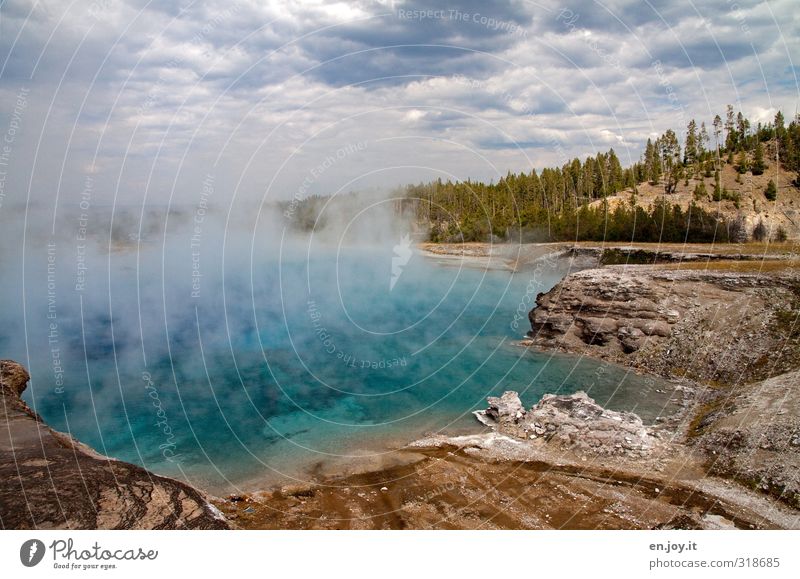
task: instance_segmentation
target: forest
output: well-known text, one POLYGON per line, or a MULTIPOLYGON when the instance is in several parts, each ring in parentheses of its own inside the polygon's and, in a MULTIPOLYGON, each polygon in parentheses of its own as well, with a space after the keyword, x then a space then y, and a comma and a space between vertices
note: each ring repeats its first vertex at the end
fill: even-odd
MULTIPOLYGON (((436 181, 406 186, 401 211, 412 213, 418 224, 428 229, 430 240, 447 242, 501 240, 531 242, 582 240, 690 242, 740 241, 745 234, 741 220, 728 218, 693 203, 684 209, 669 200, 678 182, 687 182, 696 176, 715 177, 714 191, 706 192, 704 183, 695 189, 695 199, 707 197, 716 201, 737 199, 737 194, 720 187, 720 172, 724 164, 733 166, 738 173, 764 174, 767 144, 783 168, 796 174, 800 168, 800 115, 787 124, 782 113, 778 112, 771 123, 754 125, 728 104, 724 120, 717 114, 710 126, 691 120, 687 125, 682 146, 675 130, 669 129, 654 141, 649 138, 638 162, 624 168, 613 148, 582 161, 576 158, 560 167, 507 175, 496 183, 436 181), (645 182, 663 187, 663 195, 646 209, 636 203, 637 187, 645 182), (607 202, 593 203, 626 190, 630 192, 630 202, 611 209, 607 202)), ((774 183, 765 194, 768 200, 774 201, 774 183)))

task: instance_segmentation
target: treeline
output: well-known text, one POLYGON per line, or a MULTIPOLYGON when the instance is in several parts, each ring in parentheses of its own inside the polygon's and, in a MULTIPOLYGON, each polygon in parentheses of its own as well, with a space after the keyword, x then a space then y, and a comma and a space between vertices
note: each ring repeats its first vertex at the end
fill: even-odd
MULTIPOLYGON (((688 123, 682 147, 675 131, 670 129, 654 141, 648 140, 640 160, 623 169, 614 148, 582 161, 576 158, 562 166, 505 176, 496 183, 436 181, 430 183, 406 186, 405 209, 413 211, 418 222, 429 227, 431 241, 482 241, 492 238, 556 240, 569 239, 613 239, 608 235, 619 235, 621 240, 666 241, 665 234, 686 242, 723 241, 720 235, 742 234, 737 223, 728 223, 721 215, 708 212, 695 205, 684 211, 665 201, 646 210, 634 207, 637 186, 645 182, 663 186, 665 196, 672 194, 680 181, 715 177, 714 191, 707 194, 715 200, 737 199, 737 195, 720 188, 720 173, 723 162, 732 165, 741 173, 762 174, 766 167, 767 144, 770 152, 786 170, 797 172, 800 168, 800 116, 787 125, 780 111, 771 123, 752 125, 748 119, 728 105, 724 120, 717 114, 709 128, 693 119, 688 123), (609 212, 605 204, 594 208, 586 207, 592 202, 625 190, 632 191, 632 204, 609 212), (672 230, 681 223, 686 226, 680 235, 672 230), (669 227, 655 227, 657 221, 669 227)), ((694 193, 698 200, 707 193, 701 181, 694 193)))
POLYGON ((593 206, 584 205, 577 212, 566 212, 558 216, 547 236, 543 231, 531 230, 527 232, 528 240, 536 241, 545 238, 555 241, 593 241, 598 240, 644 242, 658 241, 676 243, 690 242, 701 243, 737 241, 744 233, 744 223, 740 220, 729 221, 716 214, 712 214, 693 203, 685 210, 661 197, 648 210, 638 205, 620 204, 610 211, 607 203, 593 206))
POLYGON ((584 204, 579 209, 566 209, 557 213, 540 212, 539 217, 515 229, 510 227, 503 231, 496 230, 488 220, 465 220, 460 226, 449 223, 443 228, 434 223, 429 234, 429 239, 434 242, 493 241, 509 240, 525 242, 572 241, 617 241, 694 243, 729 242, 741 241, 746 237, 746 232, 743 219, 728 220, 716 212, 710 212, 692 202, 685 211, 680 205, 670 203, 666 197, 660 197, 648 208, 628 203, 619 203, 612 210, 606 201, 593 205, 584 204))

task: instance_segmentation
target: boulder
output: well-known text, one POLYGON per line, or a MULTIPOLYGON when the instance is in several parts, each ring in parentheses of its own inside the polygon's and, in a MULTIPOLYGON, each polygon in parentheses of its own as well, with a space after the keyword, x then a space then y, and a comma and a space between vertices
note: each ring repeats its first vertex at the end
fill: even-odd
POLYGON ((613 454, 626 454, 641 456, 649 451, 655 439, 639 417, 632 413, 611 411, 600 406, 584 392, 567 395, 545 394, 536 406, 527 411, 523 407, 516 392, 508 391, 498 398, 492 396, 488 399, 489 409, 475 413, 481 422, 496 429, 499 433, 526 440, 542 439, 548 443, 586 453, 606 455, 613 454))
POLYGON ((517 437, 525 437, 525 433, 521 429, 520 425, 525 416, 526 412, 521 402, 517 393, 513 391, 505 391, 501 397, 488 397, 487 400, 489 406, 486 410, 473 412, 474 414, 481 423, 494 429, 501 434, 517 437))
POLYGON ((506 391, 499 397, 488 397, 487 400, 489 407, 485 412, 486 416, 492 420, 499 422, 507 420, 518 420, 525 416, 525 409, 517 393, 513 391, 506 391))
POLYGON ((673 331, 667 322, 657 320, 645 322, 641 325, 641 329, 646 335, 650 336, 669 337, 673 331))
POLYGON ((638 328, 631 326, 623 326, 618 331, 617 336, 623 349, 626 354, 632 353, 640 349, 644 342, 645 333, 638 328))
POLYGON ((5 391, 15 396, 20 396, 27 386, 30 376, 28 372, 23 366, 16 362, 9 360, 0 360, 0 386, 5 391))

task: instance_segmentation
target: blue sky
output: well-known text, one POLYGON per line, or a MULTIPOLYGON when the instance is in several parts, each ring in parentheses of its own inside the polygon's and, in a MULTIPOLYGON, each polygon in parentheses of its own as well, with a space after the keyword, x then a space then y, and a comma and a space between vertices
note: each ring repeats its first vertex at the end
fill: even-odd
POLYGON ((176 1, 101 0, 78 2, 5 0, 0 6, 0 132, 13 131, 3 203, 75 204, 91 178, 95 203, 197 203, 205 178, 214 178, 216 204, 247 203, 305 194, 376 188, 436 178, 495 180, 508 171, 527 171, 613 147, 625 163, 639 157, 644 141, 668 128, 683 128, 690 118, 709 121, 730 102, 755 121, 770 120, 779 107, 792 116, 799 103, 797 68, 800 57, 800 18, 794 1, 684 1, 466 2, 176 1))

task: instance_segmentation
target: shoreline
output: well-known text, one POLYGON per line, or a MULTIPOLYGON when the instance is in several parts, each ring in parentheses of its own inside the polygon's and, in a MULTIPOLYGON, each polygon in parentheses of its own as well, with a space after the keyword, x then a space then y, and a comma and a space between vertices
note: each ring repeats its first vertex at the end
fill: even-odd
MULTIPOLYGON (((468 461, 467 477, 475 478, 480 470, 499 470, 512 479, 520 468, 529 475, 529 468, 547 473, 560 472, 559 488, 581 487, 588 478, 604 483, 592 491, 602 496, 608 484, 630 485, 637 493, 649 485, 651 496, 624 499, 625 508, 642 507, 641 518, 630 516, 615 528, 800 528, 797 506, 781 486, 781 493, 769 492, 769 487, 755 490, 742 485, 742 479, 709 456, 721 456, 724 451, 711 450, 705 438, 714 433, 714 421, 708 421, 708 406, 725 395, 726 386, 717 375, 707 376, 690 368, 676 373, 670 366, 648 364, 629 359, 623 348, 604 350, 608 341, 583 343, 586 348, 538 342, 531 337, 519 344, 545 353, 560 352, 603 360, 636 372, 678 381, 685 397, 681 409, 652 429, 666 439, 661 456, 654 459, 617 460, 612 467, 594 468, 596 461, 575 455, 570 449, 552 453, 494 432, 464 436, 433 436, 409 444, 407 450, 423 455, 407 466, 330 479, 325 485, 303 485, 258 493, 246 499, 253 512, 245 517, 225 502, 219 506, 246 528, 275 528, 286 524, 314 528, 375 528, 376 520, 395 528, 437 528, 451 524, 456 528, 470 528, 471 519, 460 511, 426 526, 423 506, 389 484, 397 478, 423 488, 418 496, 438 498, 444 504, 437 507, 440 516, 470 494, 470 487, 453 483, 450 470, 460 473, 468 461), (654 523, 645 514, 663 507, 665 490, 681 497, 682 502, 668 518, 654 523), (354 516, 330 521, 321 506, 335 503, 354 516), (261 509, 280 505, 282 516, 265 515, 261 509), (570 474, 563 472, 566 464, 577 470, 570 474), (369 489, 354 496, 353 488, 369 489)), ((768 271, 763 276, 735 273, 670 273, 671 264, 684 262, 681 254, 659 265, 600 266, 582 275, 603 272, 618 280, 625 276, 664 279, 672 290, 680 282, 693 289, 705 283, 733 284, 731 291, 764 291, 752 278, 768 277, 767 287, 786 285, 787 280, 768 271)), ((572 517, 558 519, 550 514, 532 524, 535 513, 528 512, 526 517, 507 522, 500 528, 583 528, 581 524, 597 520, 589 517, 580 523, 572 517)), ((648 355, 663 354, 664 330, 645 334, 654 344, 646 345, 648 355)), ((476 526, 491 529, 494 517, 503 517, 504 506, 483 504, 482 509, 500 508, 498 512, 476 526)), ((761 386, 752 380, 737 388, 738 395, 745 395, 761 386)), ((701 264, 711 261, 707 254, 695 253, 686 260, 701 264)), ((744 260, 740 251, 733 260, 723 251, 715 264, 744 260)), ((570 275, 547 294, 563 299, 562 290, 570 275)), ((603 248, 582 246, 580 250, 593 252, 599 263, 603 248)), ((780 462, 787 456, 783 452, 772 463, 790 470, 791 464, 780 462)), ((491 481, 482 491, 487 495, 497 490, 491 481)), ((667 310, 661 312, 670 322, 674 312, 667 310)), ((443 249, 458 256, 458 247, 443 249)), ((605 330, 591 327, 592 336, 605 330)), ((800 366, 793 362, 787 372, 800 366)), ((791 375, 779 373, 777 380, 791 375)), ((789 279, 795 273, 789 265, 789 279)), ((509 498, 512 504, 519 498, 509 498)))
MULTIPOLYGON (((547 243, 547 247, 518 248, 514 271, 530 266, 547 254, 580 261, 580 266, 548 292, 537 296, 537 306, 530 314, 532 333, 516 345, 544 353, 586 357, 642 374, 672 381, 682 396, 679 409, 651 425, 640 424, 649 448, 629 455, 627 438, 609 449, 581 447, 584 436, 551 438, 512 421, 508 432, 484 428, 482 432, 428 435, 386 452, 391 461, 369 459, 360 467, 319 463, 310 469, 315 482, 261 488, 246 494, 213 497, 182 483, 139 469, 150 482, 181 490, 195 501, 186 523, 167 514, 179 504, 169 501, 156 506, 166 513, 162 527, 238 528, 800 528, 800 492, 790 474, 800 463, 794 457, 800 438, 784 440, 786 432, 797 432, 800 376, 800 337, 781 348, 747 328, 764 327, 770 332, 791 331, 782 315, 795 310, 800 281, 789 256, 769 259, 786 266, 755 273, 736 271, 729 264, 746 260, 740 251, 732 261, 695 252, 684 262, 681 254, 654 265, 601 265, 606 248, 547 243), (738 324, 703 325, 709 320, 699 315, 711 304, 738 324), (774 408, 775 392, 797 395, 795 406, 774 408), (685 269, 673 267, 687 262, 707 267, 685 269), (678 365, 687 359, 703 362, 695 365, 678 365)), ((597 415, 613 417, 617 414, 575 396, 555 397, 570 408, 590 408, 597 415)), ((138 468, 101 456, 78 442, 70 442, 76 453, 110 465, 138 468)), ((572 431, 570 412, 553 422, 554 433, 572 431)), ((155 527, 151 520, 124 519, 121 528, 155 527)), ((535 408, 517 412, 533 416, 548 399, 547 394, 535 408)), ((98 527, 110 527, 109 520, 96 519, 98 527)), ((442 250, 457 258, 458 247, 442 250)), ((30 420, 42 421, 28 409, 30 420)), ((9 520, 3 507, 4 527, 9 520)))
POLYGON ((155 474, 141 467, 105 456, 69 435, 50 428, 20 397, 30 378, 27 370, 17 363, 9 360, 0 360, 0 397, 2 401, 0 436, 0 528, 7 529, 229 529, 230 525, 206 493, 180 481, 155 474))
MULTIPOLYGON (((231 494, 229 484, 224 488, 201 488, 216 497, 244 494, 255 494, 278 491, 283 487, 295 485, 327 485, 329 481, 390 469, 397 463, 407 463, 409 458, 401 455, 409 453, 417 441, 440 437, 452 439, 486 434, 486 426, 474 418, 476 411, 465 411, 458 415, 443 413, 445 419, 452 420, 450 424, 435 431, 429 428, 404 428, 379 439, 374 439, 368 448, 361 447, 353 450, 362 450, 364 454, 332 456, 301 461, 303 466, 293 473, 269 477, 257 475, 237 484, 238 489, 231 494)), ((634 412, 641 416, 646 426, 663 429, 670 424, 675 424, 685 417, 687 409, 687 398, 698 386, 693 382, 683 379, 667 379, 655 376, 665 387, 656 391, 659 398, 663 403, 659 406, 663 411, 655 415, 651 409, 645 413, 635 409, 623 410, 615 400, 605 407, 611 410, 634 412)), ((577 363, 584 358, 575 354, 541 351, 542 354, 561 356, 577 363)), ((647 373, 611 362, 618 370, 646 377, 647 373)), ((613 397, 630 399, 636 396, 627 390, 617 391, 613 397)))

